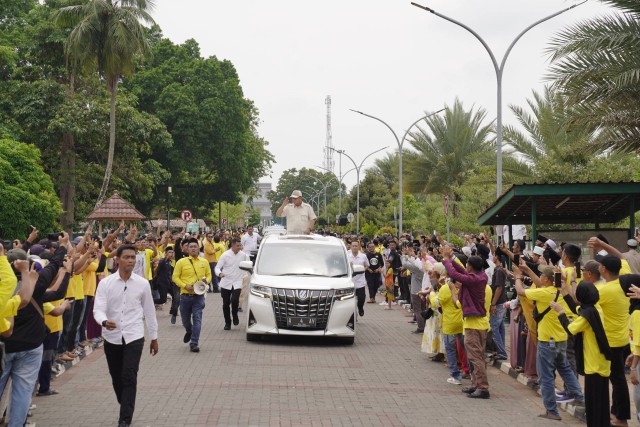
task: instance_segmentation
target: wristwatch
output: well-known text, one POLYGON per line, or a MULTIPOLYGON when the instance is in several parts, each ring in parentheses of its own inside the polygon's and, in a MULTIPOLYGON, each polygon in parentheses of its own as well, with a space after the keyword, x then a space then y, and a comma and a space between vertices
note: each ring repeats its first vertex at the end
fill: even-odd
POLYGON ((106 324, 107 320, 105 320, 102 322, 102 326, 105 327, 106 327, 106 324))

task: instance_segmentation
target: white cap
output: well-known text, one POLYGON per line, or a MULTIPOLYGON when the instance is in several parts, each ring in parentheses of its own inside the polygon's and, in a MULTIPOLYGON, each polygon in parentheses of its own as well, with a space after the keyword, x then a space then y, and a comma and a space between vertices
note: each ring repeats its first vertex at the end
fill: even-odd
POLYGON ((542 256, 544 254, 544 250, 543 248, 539 246, 535 246, 533 249, 533 253, 537 255, 542 256))

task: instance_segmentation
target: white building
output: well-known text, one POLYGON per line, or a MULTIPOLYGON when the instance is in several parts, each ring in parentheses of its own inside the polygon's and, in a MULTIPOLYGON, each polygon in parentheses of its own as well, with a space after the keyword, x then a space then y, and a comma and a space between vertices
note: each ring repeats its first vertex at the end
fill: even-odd
POLYGON ((272 190, 272 183, 257 183, 257 195, 253 198, 249 204, 254 208, 260 210, 260 226, 265 227, 271 225, 273 221, 273 218, 271 210, 272 204, 267 197, 268 192, 272 190))

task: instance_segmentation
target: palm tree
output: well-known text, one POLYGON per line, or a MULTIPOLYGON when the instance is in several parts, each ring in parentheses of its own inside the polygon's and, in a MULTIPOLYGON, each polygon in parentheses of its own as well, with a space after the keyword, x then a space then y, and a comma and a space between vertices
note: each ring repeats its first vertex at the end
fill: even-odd
POLYGON ((370 170, 383 177, 386 185, 391 189, 395 189, 398 185, 399 163, 398 152, 387 153, 386 157, 375 160, 374 166, 370 168, 367 172, 370 170))
POLYGON ((527 101, 532 114, 517 106, 509 106, 524 129, 524 133, 512 126, 505 126, 505 141, 513 148, 514 153, 521 163, 529 167, 533 178, 538 181, 549 182, 559 182, 580 180, 633 179, 633 173, 629 174, 629 156, 621 152, 608 153, 604 155, 598 153, 598 141, 601 136, 596 127, 576 123, 574 119, 580 106, 569 103, 566 96, 546 86, 543 96, 533 91, 533 99, 527 101))
POLYGON ((110 134, 107 163, 103 183, 95 206, 101 203, 107 192, 112 171, 115 147, 116 121, 116 100, 120 78, 133 74, 136 62, 151 51, 142 22, 155 24, 149 12, 154 6, 154 0, 89 0, 78 4, 61 7, 53 17, 60 25, 73 27, 66 45, 66 52, 73 64, 79 64, 83 68, 96 66, 99 73, 106 83, 110 94, 110 134))
POLYGON ((461 101, 456 99, 452 108, 447 107, 444 116, 438 115, 429 117, 425 120, 428 130, 418 127, 418 131, 410 133, 410 143, 415 151, 408 150, 406 157, 407 169, 406 190, 413 193, 453 194, 453 214, 457 216, 457 202, 461 201, 459 189, 475 174, 482 163, 491 163, 495 157, 493 145, 493 123, 485 124, 486 112, 483 108, 466 110, 461 101))
POLYGON ((601 149, 611 148, 640 151, 640 3, 636 0, 602 0, 618 9, 623 13, 594 18, 570 27, 556 35, 551 42, 550 51, 553 64, 549 76, 554 82, 555 86, 568 96, 568 102, 577 104, 577 124, 602 128, 601 149))

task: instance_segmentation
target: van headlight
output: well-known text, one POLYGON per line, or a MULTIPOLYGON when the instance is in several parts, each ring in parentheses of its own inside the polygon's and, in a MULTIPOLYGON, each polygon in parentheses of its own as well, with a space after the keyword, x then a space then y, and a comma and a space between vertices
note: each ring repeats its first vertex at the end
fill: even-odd
POLYGON ((346 288, 344 289, 339 289, 335 291, 335 298, 341 301, 349 299, 354 297, 355 295, 355 288, 346 288))
POLYGON ((258 285, 252 285, 250 289, 251 294, 252 294, 259 297, 264 298, 270 299, 272 295, 272 292, 270 287, 258 285))

